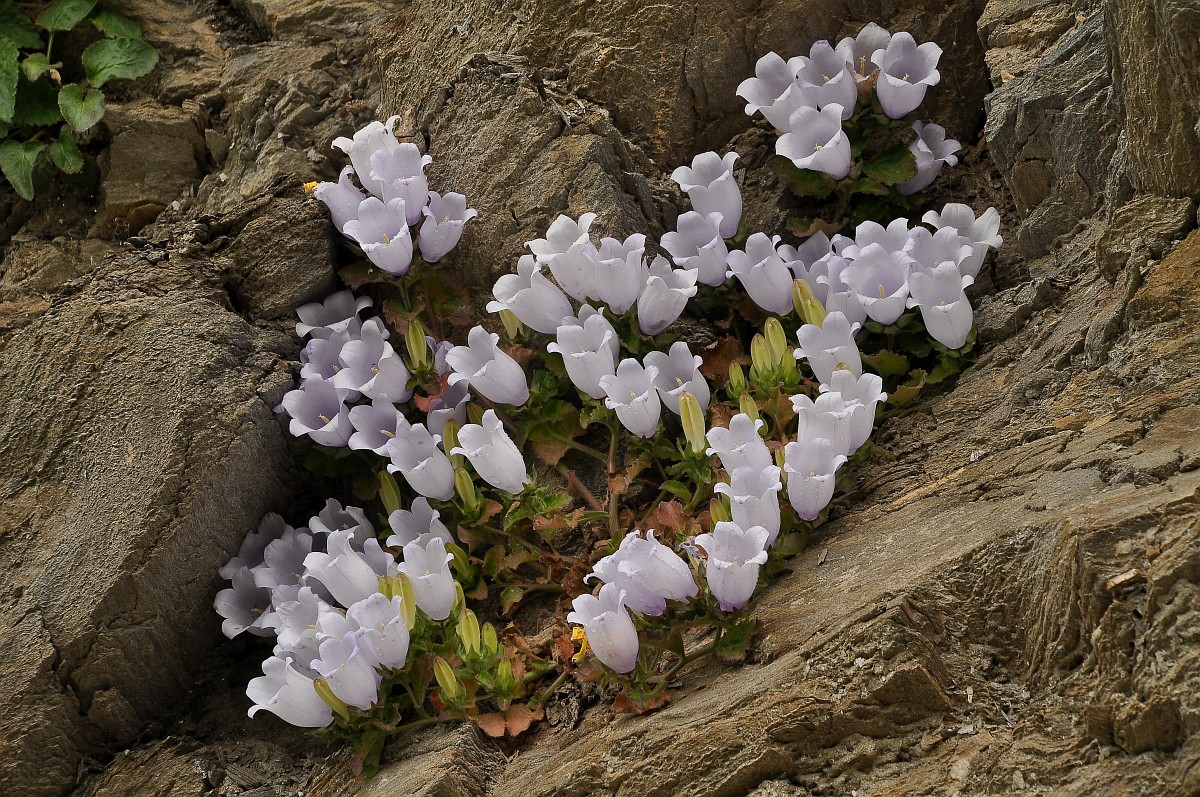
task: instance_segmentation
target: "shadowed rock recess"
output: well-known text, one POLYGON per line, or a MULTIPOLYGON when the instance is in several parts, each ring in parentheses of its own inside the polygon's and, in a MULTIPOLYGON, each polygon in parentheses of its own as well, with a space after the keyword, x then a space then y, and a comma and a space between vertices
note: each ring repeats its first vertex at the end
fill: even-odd
POLYGON ((84 172, 61 197, 25 204, 0 195, 0 358, 8 375, 0 384, 0 796, 333 795, 657 795, 1198 794, 1200 783, 1200 231, 1194 231, 1200 167, 1196 122, 1200 11, 1181 0, 1008 0, 895 3, 414 0, 403 3, 272 0, 168 4, 123 0, 112 5, 140 21, 163 62, 112 105, 84 172), (871 20, 940 43, 947 53, 929 111, 969 152, 924 201, 1000 206, 1006 241, 975 295, 983 354, 952 388, 890 416, 877 439, 896 456, 858 467, 849 493, 787 574, 762 590, 762 631, 745 666, 696 665, 666 709, 643 717, 614 717, 605 705, 566 705, 520 743, 500 748, 468 726, 431 730, 391 743, 375 780, 353 780, 346 755, 268 716, 247 720, 244 687, 264 654, 252 641, 225 642, 211 608, 221 565, 268 510, 300 522, 326 498, 306 485, 295 443, 271 411, 293 382, 290 310, 333 289, 341 251, 321 209, 298 186, 337 175, 329 143, 373 119, 399 114, 397 129, 435 157, 430 184, 465 193, 479 210, 455 261, 480 296, 559 212, 598 211, 604 232, 661 234, 685 205, 665 175, 701 150, 737 148, 750 226, 776 232, 787 214, 765 162, 773 137, 745 116, 733 90, 767 49, 796 55, 817 38, 837 39, 871 20))

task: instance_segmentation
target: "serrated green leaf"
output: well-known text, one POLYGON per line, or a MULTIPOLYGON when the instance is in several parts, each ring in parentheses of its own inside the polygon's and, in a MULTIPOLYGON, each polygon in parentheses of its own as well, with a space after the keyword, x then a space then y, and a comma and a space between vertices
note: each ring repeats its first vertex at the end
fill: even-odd
POLYGON ((755 626, 753 622, 743 621, 726 630, 717 643, 715 651, 718 657, 727 661, 744 661, 751 642, 755 626))
POLYGON ((798 168, 790 159, 780 156, 773 156, 768 161, 768 166, 780 181, 784 183, 795 196, 821 199, 829 196, 835 190, 835 182, 823 173, 811 170, 798 168))
POLYGON ((885 196, 889 194, 888 188, 880 183, 866 177, 856 180, 852 185, 850 190, 854 193, 865 194, 879 196, 885 196))
POLYGON ((26 57, 21 63, 21 71, 30 81, 36 81, 51 69, 61 67, 61 63, 56 63, 52 64, 45 53, 35 53, 26 57))
POLYGON ((63 116, 75 131, 82 132, 91 128, 103 117, 105 109, 102 91, 95 89, 87 89, 75 84, 63 86, 58 95, 58 107, 63 116))
POLYGON ((46 30, 53 32, 71 30, 91 12, 96 4, 97 0, 55 0, 36 18, 36 24, 46 30))
POLYGON ((56 124, 63 120, 57 105, 58 89, 46 76, 36 81, 29 81, 23 74, 19 76, 16 95, 16 105, 12 121, 15 126, 47 126, 56 124))
POLYGON ((864 174, 872 180, 886 186, 893 186, 916 175, 917 169, 915 157, 906 145, 897 145, 881 153, 863 165, 864 174))
POLYGON ((883 378, 902 375, 908 372, 910 365, 906 356, 885 349, 873 354, 865 354, 861 356, 862 361, 883 378))
POLYGON ((925 385, 927 373, 923 370, 918 369, 911 372, 908 382, 892 390, 887 399, 887 403, 895 407, 903 407, 915 400, 925 385))
POLYGON ((15 109, 19 72, 17 61, 19 55, 17 46, 7 39, 0 38, 0 121, 9 122, 13 119, 15 109))
POLYGON ((136 38, 114 38, 93 43, 84 50, 82 58, 89 82, 98 88, 111 79, 131 79, 143 76, 153 70, 158 60, 158 54, 151 46, 136 38))
POLYGON ((47 153, 51 161, 58 169, 67 174, 76 174, 83 168, 84 159, 68 129, 64 128, 59 137, 47 147, 47 153))
POLYGON ((20 7, 10 0, 0 0, 0 37, 7 39, 21 49, 39 49, 44 45, 41 37, 36 30, 33 23, 20 7))
POLYGON ((141 38, 141 31, 138 24, 108 9, 100 8, 91 15, 90 20, 92 24, 109 38, 141 38))
POLYGON ((18 142, 14 141, 7 141, 0 144, 0 170, 9 181, 18 194, 28 201, 34 199, 34 191, 32 179, 34 167, 39 154, 45 149, 46 145, 39 141, 18 142))

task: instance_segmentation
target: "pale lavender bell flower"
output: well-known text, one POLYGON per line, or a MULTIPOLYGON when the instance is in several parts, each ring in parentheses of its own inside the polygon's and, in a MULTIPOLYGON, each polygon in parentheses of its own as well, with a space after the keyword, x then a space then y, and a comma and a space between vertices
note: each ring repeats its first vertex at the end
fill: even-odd
POLYGON ((693 355, 685 341, 677 341, 670 346, 669 353, 653 351, 646 354, 644 361, 647 366, 657 370, 652 381, 663 403, 672 413, 680 414, 680 402, 684 391, 690 394, 697 400, 702 413, 707 411, 711 396, 710 388, 699 369, 703 362, 699 355, 693 355))
POLYGON ((929 41, 918 46, 910 33, 900 32, 891 37, 886 47, 876 50, 872 55, 871 61, 880 71, 876 85, 876 91, 885 114, 891 119, 899 119, 916 109, 921 103, 929 86, 936 85, 940 80, 940 74, 936 67, 943 50, 936 44, 929 41))
POLYGON ((583 213, 577 222, 566 215, 559 215, 549 228, 546 238, 525 242, 539 263, 547 264, 551 273, 562 289, 573 298, 582 302, 596 295, 596 251, 590 239, 588 230, 596 218, 596 213, 583 213))
POLYGON ((585 580, 596 578, 625 592, 625 605, 634 611, 653 616, 660 616, 665 612, 667 600, 686 601, 699 592, 689 567, 679 555, 655 539, 653 528, 644 532, 635 530, 625 536, 616 552, 603 558, 594 566, 593 571, 585 580))
POLYGON ((831 179, 838 180, 846 177, 851 168, 852 156, 849 140, 841 126, 843 107, 835 103, 831 103, 818 110, 811 108, 802 108, 796 111, 789 122, 788 131, 776 140, 776 153, 791 160, 796 167, 826 173, 831 179))
POLYGON ((741 528, 762 527, 769 533, 764 547, 771 548, 780 530, 781 518, 778 494, 783 487, 778 466, 772 465, 762 469, 747 467, 738 468, 731 472, 729 483, 719 482, 714 487, 714 492, 729 496, 732 521, 741 528))
POLYGON ((698 282, 712 286, 722 285, 727 277, 726 256, 728 252, 725 242, 720 233, 721 214, 716 212, 703 215, 692 210, 677 217, 677 231, 664 234, 660 242, 662 247, 670 253, 675 264, 685 269, 696 269, 698 282))
POLYGON ((589 646, 601 663, 618 673, 628 673, 636 667, 639 650, 639 640, 637 631, 625 606, 626 593, 615 584, 605 584, 601 589, 598 597, 588 594, 578 596, 572 601, 573 611, 567 615, 567 622, 583 626, 589 646))
POLYGON ((656 433, 661 411, 661 400, 653 382, 659 370, 653 365, 644 366, 635 359, 627 358, 619 363, 614 375, 601 377, 600 383, 606 394, 605 405, 616 412, 618 418, 628 431, 640 437, 647 438, 656 433))
POLYGON ((891 40, 891 34, 885 29, 871 21, 854 37, 846 37, 839 41, 836 48, 849 67, 856 82, 861 83, 870 79, 878 69, 871 61, 876 50, 886 50, 891 40))
POLYGON ((910 294, 907 305, 919 307, 926 329, 933 338, 950 349, 960 349, 966 342, 973 324, 973 311, 964 289, 973 283, 973 278, 961 274, 953 263, 946 263, 938 267, 915 269, 909 278, 910 294))
POLYGON ((395 439, 391 440, 386 450, 392 459, 387 468, 389 472, 399 472, 413 489, 421 495, 438 500, 448 500, 454 495, 454 469, 448 457, 437 447, 440 439, 433 436, 424 425, 418 424, 399 426, 395 439))
POLYGON ((827 314, 821 326, 805 323, 797 332, 799 346, 794 352, 795 359, 807 361, 819 383, 826 385, 831 383, 832 376, 837 369, 846 368, 856 376, 862 373, 861 356, 854 338, 861 325, 850 323, 842 312, 834 311, 827 314))
POLYGON ((529 481, 525 463, 520 451, 505 431, 502 422, 491 408, 483 414, 482 424, 466 424, 458 432, 460 446, 452 449, 450 454, 462 454, 469 460, 479 476, 494 487, 515 495, 520 493, 529 481))
POLYGON ((489 333, 481 326, 475 325, 468 334, 468 346, 454 346, 446 355, 446 361, 453 370, 449 378, 450 385, 466 380, 480 395, 496 403, 517 406, 523 405, 529 399, 529 388, 525 373, 519 364, 498 347, 499 334, 489 333))
POLYGON ((381 191, 376 194, 386 202, 398 199, 404 200, 405 220, 410 227, 421 219, 422 211, 429 199, 428 181, 424 174, 424 168, 432 162, 432 157, 427 155, 422 156, 416 146, 410 143, 397 143, 396 149, 376 151, 371 157, 371 178, 376 181, 381 191))
POLYGON ((379 698, 379 687, 383 677, 377 672, 370 655, 360 648, 356 635, 351 633, 339 637, 327 637, 319 641, 319 658, 312 662, 312 668, 324 678, 333 694, 346 703, 362 710, 368 710, 379 698))
POLYGON ((418 243, 422 258, 429 263, 437 262, 457 245, 461 237, 466 222, 478 216, 477 210, 466 208, 467 202, 466 197, 459 193, 451 192, 444 195, 432 191, 428 193, 429 202, 420 212, 426 217, 418 232, 418 243))
POLYGON ((371 318, 364 323, 358 340, 350 340, 341 348, 340 359, 343 366, 332 379, 333 386, 340 389, 360 392, 370 398, 385 399, 395 402, 405 402, 412 396, 412 390, 408 385, 410 375, 402 359, 387 341, 388 333, 380 318, 371 318))
POLYGON ((763 233, 754 233, 747 239, 744 250, 733 250, 728 253, 729 276, 735 276, 755 303, 764 310, 779 315, 786 315, 792 311, 791 291, 793 275, 776 249, 780 236, 769 237, 763 233))
POLYGON ((289 527, 280 538, 270 542, 264 550, 262 563, 252 568, 254 582, 257 586, 271 590, 286 586, 299 586, 304 579, 304 561, 314 548, 314 544, 318 545, 308 528, 293 529, 289 527))
POLYGON ((564 214, 558 216, 548 230, 546 238, 532 240, 525 243, 539 263, 548 264, 559 255, 567 253, 578 247, 590 242, 588 229, 598 216, 594 213, 583 213, 577 221, 564 214))
POLYGON ((313 197, 327 206, 334 225, 340 232, 348 221, 356 218, 360 204, 366 198, 366 194, 351 181, 350 176, 355 173, 352 167, 346 165, 341 172, 337 182, 320 182, 313 191, 313 197))
POLYGON ((274 636, 274 630, 265 623, 271 606, 271 590, 256 585, 250 567, 243 566, 233 574, 231 587, 218 592, 214 601, 214 610, 223 618, 222 633, 227 637, 232 639, 245 631, 258 636, 274 636))
POLYGON ((272 592, 278 620, 278 650, 284 650, 307 644, 307 639, 302 639, 314 629, 322 608, 329 609, 328 604, 324 601, 309 587, 291 587, 283 586, 272 592))
POLYGON ((796 73, 796 82, 805 89, 817 106, 823 108, 829 105, 838 105, 841 109, 841 120, 848 119, 853 113, 858 93, 856 83, 847 66, 844 56, 840 54, 825 40, 818 40, 811 46, 809 56, 799 58, 799 67, 796 73))
POLYGON ((310 334, 315 338, 327 338, 336 333, 346 333, 352 338, 357 337, 361 324, 358 314, 362 309, 371 306, 372 300, 365 296, 356 298, 350 290, 344 290, 332 294, 322 301, 301 305, 296 312, 300 320, 296 325, 296 334, 301 337, 310 334))
POLYGON ((914 262, 910 268, 913 272, 919 268, 935 269, 944 264, 948 263, 957 267, 974 253, 968 240, 959 235, 955 229, 943 228, 934 233, 923 227, 913 229, 911 237, 912 243, 907 253, 914 262))
POLYGON ((733 166, 738 156, 736 152, 729 152, 723 158, 711 151, 697 155, 690 166, 681 166, 673 171, 671 177, 689 197, 695 210, 704 215, 716 212, 722 215, 719 231, 723 238, 730 238, 736 235, 742 214, 742 198, 740 189, 733 175, 733 166))
POLYGON ((413 250, 413 243, 405 215, 405 203, 403 199, 395 198, 386 203, 375 197, 369 197, 360 204, 357 218, 349 220, 343 229, 343 233, 357 242, 369 260, 376 266, 394 276, 401 276, 407 273, 411 265, 413 250))
POLYGON ((768 530, 760 526, 744 529, 733 522, 720 522, 715 525, 713 533, 697 535, 695 542, 707 553, 706 579, 710 590, 723 611, 735 611, 744 607, 751 597, 757 585, 760 567, 767 561, 766 545, 769 534, 768 530))
POLYGON ((353 167, 364 187, 376 196, 383 197, 382 183, 371 176, 372 167, 371 158, 377 152, 382 151, 389 154, 399 150, 400 144, 396 139, 392 129, 400 116, 392 116, 384 123, 373 121, 353 134, 353 138, 339 137, 333 140, 332 147, 341 150, 349 156, 353 167))
POLYGON ((317 378, 302 380, 300 388, 287 393, 276 410, 286 412, 290 417, 289 430, 292 435, 298 437, 307 435, 318 444, 335 447, 345 446, 354 430, 349 420, 349 410, 344 402, 349 391, 337 388, 328 382, 317 378))
POLYGON ((516 274, 503 274, 495 284, 493 290, 494 301, 489 302, 486 307, 488 312, 496 313, 508 309, 525 325, 543 334, 554 334, 565 318, 574 316, 572 305, 563 292, 542 273, 541 267, 532 255, 525 255, 519 258, 516 274))
POLYGON ((405 544, 403 551, 403 559, 398 568, 411 582, 417 607, 433 620, 441 621, 449 617, 456 599, 455 582, 448 564, 454 555, 446 551, 445 541, 436 535, 423 542, 419 540, 405 544))
POLYGON ((414 500, 409 510, 397 509, 388 516, 388 522, 393 534, 387 538, 386 544, 391 547, 402 547, 417 540, 426 539, 431 535, 441 538, 446 544, 453 543, 454 539, 449 530, 440 520, 440 512, 430 506, 427 499, 422 496, 414 500))
POLYGON ((711 456, 716 455, 720 460, 723 468, 729 473, 744 467, 760 470, 766 469, 774 464, 772 456, 759 431, 765 424, 761 419, 753 419, 744 413, 739 413, 730 419, 728 428, 715 426, 707 431, 706 436, 711 447, 707 449, 706 455, 711 456))
MULTIPOLYGON (((378 591, 380 575, 369 560, 370 554, 365 550, 361 552, 354 550, 351 543, 351 536, 347 532, 335 531, 328 536, 326 553, 314 552, 307 555, 304 561, 307 574, 321 584, 340 605, 348 607, 378 591)), ((373 552, 378 550, 378 543, 371 547, 373 552)))
POLYGON ((263 517, 256 531, 246 535, 241 544, 238 553, 223 566, 218 569, 219 576, 226 580, 232 580, 234 574, 242 567, 255 567, 263 563, 265 548, 273 541, 294 530, 287 524, 279 514, 271 512, 263 517))
POLYGON ((998 248, 1004 241, 999 234, 1000 218, 998 211, 994 208, 989 208, 977 219, 971 206, 957 203, 948 203, 941 212, 931 210, 924 214, 922 221, 938 230, 949 228, 968 240, 973 249, 972 255, 959 263, 959 270, 964 276, 977 277, 989 248, 998 248))
POLYGON ((886 227, 874 221, 864 221, 856 227, 854 240, 845 242, 841 249, 840 256, 851 261, 858 258, 863 248, 872 244, 880 244, 886 251, 896 253, 907 252, 912 246, 912 234, 906 218, 898 218, 891 221, 886 227))
POLYGON ((391 456, 387 450, 389 444, 400 432, 401 427, 408 427, 407 420, 390 400, 377 398, 369 405, 360 405, 350 408, 349 419, 356 431, 349 439, 348 444, 351 449, 360 450, 370 450, 380 456, 391 456))
POLYGON ((785 447, 785 468, 788 474, 788 494, 790 503, 801 518, 810 522, 816 519, 832 498, 835 487, 835 472, 846 460, 846 456, 838 452, 836 446, 824 438, 817 438, 804 443, 790 442, 785 447))
POLYGON ((381 593, 376 593, 348 608, 347 616, 358 624, 357 645, 374 664, 391 669, 399 669, 405 666, 410 643, 409 630, 402 611, 403 600, 399 595, 389 599, 381 593))
POLYGON ((293 726, 312 728, 326 727, 333 722, 332 710, 319 696, 314 688, 313 679, 303 674, 295 667, 290 659, 274 656, 264 661, 262 668, 265 675, 250 680, 246 693, 254 704, 247 712, 252 719, 260 710, 270 711, 293 726))
POLYGON ((945 129, 935 124, 925 124, 918 121, 912 126, 918 137, 909 147, 916 160, 917 175, 896 185, 896 190, 902 195, 909 195, 926 187, 935 179, 944 164, 954 166, 958 161, 956 154, 962 147, 957 140, 947 139, 945 129))
POLYGON ((320 545, 328 536, 336 531, 347 532, 350 537, 350 544, 356 550, 362 550, 368 540, 375 538, 375 530, 362 508, 351 506, 343 506, 338 500, 330 498, 323 509, 314 517, 309 519, 309 529, 320 545))
POLYGON ((866 321, 867 313, 857 294, 845 281, 842 274, 853 262, 837 255, 831 254, 823 258, 819 268, 815 265, 813 269, 817 283, 826 289, 822 300, 827 312, 841 312, 850 323, 860 325, 866 321))
POLYGON ((825 232, 817 232, 804 241, 799 247, 784 245, 777 246, 777 251, 795 278, 804 280, 813 291, 817 298, 824 304, 828 288, 816 280, 819 276, 827 276, 827 256, 832 253, 832 244, 825 232))
POLYGON ((599 312, 593 312, 582 318, 585 309, 591 310, 590 306, 586 305, 580 311, 581 319, 569 318, 557 329, 557 340, 547 345, 547 351, 559 354, 562 358, 569 378, 577 389, 595 399, 603 398, 606 393, 599 383, 602 377, 615 375, 616 358, 619 354, 619 342, 616 331, 608 320, 599 312))
POLYGON ((848 456, 854 451, 851 442, 852 426, 854 407, 848 406, 839 393, 833 392, 819 393, 815 400, 803 394, 790 397, 793 407, 797 415, 797 442, 804 446, 819 438, 827 439, 833 447, 834 453, 848 456))
POLYGON ((641 332, 651 336, 656 335, 680 317, 689 299, 697 294, 697 269, 673 269, 667 259, 661 256, 656 256, 650 266, 645 284, 637 301, 637 316, 641 332))
POLYGON ((792 58, 785 62, 782 57, 770 51, 756 62, 756 77, 746 79, 736 88, 736 94, 747 101, 745 112, 750 116, 759 111, 777 130, 786 131, 792 114, 801 107, 812 107, 816 104, 805 88, 798 85, 795 78, 800 65, 800 58, 792 58))
POLYGON ((645 258, 645 236, 641 234, 632 234, 623 241, 607 237, 602 239, 596 255, 594 293, 616 315, 621 315, 633 307, 646 284, 649 274, 645 258))
POLYGON ((447 385, 440 395, 431 397, 428 406, 426 424, 431 434, 439 437, 443 435, 445 426, 448 421, 453 420, 460 426, 466 422, 469 399, 469 383, 465 380, 452 385, 447 385))
MULTIPOLYGON (((343 347, 353 339, 346 332, 335 332, 324 338, 315 337, 307 343, 301 352, 302 367, 300 373, 301 379, 318 378, 328 381, 333 379, 342 368, 341 353, 343 347)), ((355 323, 355 340, 361 330, 360 325, 355 323)))
POLYGON ((910 260, 905 254, 887 251, 881 244, 869 244, 861 250, 851 265, 844 269, 841 275, 844 282, 856 293, 868 316, 879 323, 886 325, 894 323, 903 313, 909 292, 908 277, 910 260))
POLYGON ((862 446, 869 438, 873 429, 877 405, 888 397, 882 389, 883 385, 882 377, 868 372, 857 376, 849 370, 839 369, 834 372, 828 386, 822 385, 820 390, 838 393, 846 404, 852 408, 849 443, 852 451, 862 446))

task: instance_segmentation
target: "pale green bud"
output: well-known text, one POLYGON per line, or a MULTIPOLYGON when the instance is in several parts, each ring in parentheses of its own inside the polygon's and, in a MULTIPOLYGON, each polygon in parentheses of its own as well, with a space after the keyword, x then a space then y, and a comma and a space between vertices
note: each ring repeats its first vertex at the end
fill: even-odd
POLYGON ((516 679, 509 659, 506 657, 501 660, 497 668, 497 684, 502 690, 511 689, 516 685, 516 679))
POLYGON ((490 623, 485 623, 482 628, 482 633, 481 635, 483 648, 491 655, 495 655, 499 650, 499 643, 495 627, 490 623))
POLYGON ((465 652, 469 654, 478 654, 481 642, 480 626, 476 615, 470 609, 466 609, 461 613, 457 626, 457 633, 465 652))
POLYGON ((462 467, 455 467, 455 492, 469 512, 476 512, 480 509, 479 496, 475 489, 472 478, 468 471, 462 467))
POLYGON ((428 367, 430 363, 428 346, 426 339, 426 330, 418 319, 414 318, 409 322, 405 335, 405 341, 410 363, 413 371, 421 371, 428 367))
POLYGON ((764 323, 764 330, 768 356, 773 367, 781 365, 788 351, 786 332, 778 319, 771 317, 764 323))
POLYGON ((765 338, 762 334, 756 333, 751 341, 751 378, 761 378, 770 373, 773 368, 774 363, 765 338))
POLYGON ((723 522, 731 522, 732 518, 731 511, 728 505, 727 500, 724 496, 719 496, 714 498, 710 502, 710 515, 714 523, 723 522))
POLYGON ((686 438, 693 453, 702 454, 707 450, 706 427, 704 414, 697 399, 691 393, 684 391, 680 397, 680 414, 686 438))
POLYGON ((507 309, 500 311, 499 315, 504 326, 508 341, 514 341, 523 333, 525 328, 523 324, 514 313, 507 309))
POLYGON ((410 631, 415 626, 417 617, 416 613, 417 609, 414 590, 406 574, 400 573, 390 579, 392 584, 391 591, 392 596, 400 596, 402 600, 401 609, 407 626, 410 631))
POLYGON ((336 713, 346 721, 350 721, 349 706, 334 694, 331 688, 324 677, 317 677, 313 682, 314 688, 319 697, 336 713))
POLYGON ((822 327, 826 314, 825 308, 817 298, 806 280, 798 279, 793 282, 792 297, 795 310, 805 323, 822 327))
POLYGON ((458 699, 463 694, 463 689, 453 670, 446 660, 439 656, 435 658, 434 669, 434 674, 444 702, 451 703, 458 699))
POLYGON ((402 508, 400 491, 393 475, 384 468, 380 470, 378 478, 379 480, 379 494, 386 511, 389 515, 394 512, 402 508))
POLYGON ((753 420, 759 419, 759 411, 756 403, 749 393, 743 393, 739 400, 739 408, 740 412, 746 414, 753 420))
POLYGON ((736 363, 732 363, 729 368, 729 379, 727 391, 730 395, 736 395, 744 391, 747 385, 744 372, 740 364, 736 363))
POLYGON ((455 468, 461 467, 463 463, 463 456, 460 454, 449 454, 453 449, 460 446, 458 437, 459 425, 457 421, 451 418, 446 420, 442 433, 442 448, 447 454, 455 468))
POLYGON ((485 411, 480 405, 474 402, 470 402, 467 407, 468 418, 471 423, 478 425, 482 425, 485 411))

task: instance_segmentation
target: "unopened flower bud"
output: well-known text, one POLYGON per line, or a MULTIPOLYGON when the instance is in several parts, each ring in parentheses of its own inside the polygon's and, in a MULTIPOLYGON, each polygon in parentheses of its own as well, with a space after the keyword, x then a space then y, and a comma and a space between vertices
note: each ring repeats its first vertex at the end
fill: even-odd
POLYGON ((728 505, 728 499, 722 495, 714 498, 710 501, 710 515, 714 523, 721 522, 728 522, 732 521, 731 511, 728 505))
POLYGON ((499 312, 500 317, 505 329, 507 340, 514 341, 524 332, 525 326, 516 315, 510 310, 504 309, 499 312))
POLYGON ((466 609, 461 613, 457 626, 457 634, 462 644, 464 652, 468 654, 477 654, 480 649, 481 639, 480 626, 476 615, 470 609, 466 609))
POLYGON ((501 660, 497 668, 497 685, 502 692, 516 687, 516 680, 511 663, 507 657, 501 660))
POLYGON ((736 363, 732 363, 729 368, 729 378, 727 391, 730 396, 736 396, 745 390, 747 385, 744 372, 740 364, 736 363))
POLYGON ((445 422, 441 435, 442 439, 442 450, 447 453, 453 466, 457 469, 462 467, 463 463, 463 455, 451 453, 455 448, 460 448, 460 443, 458 438, 459 424, 454 418, 449 418, 445 422))
POLYGON ((482 425, 485 411, 481 406, 475 403, 470 403, 467 407, 469 422, 478 425, 482 425))
POLYGON ((464 508, 470 513, 475 513, 480 509, 479 497, 476 491, 471 477, 468 471, 462 467, 456 467, 455 472, 454 484, 456 494, 463 504, 464 508))
POLYGON ((411 583, 407 575, 403 573, 399 573, 389 579, 391 586, 390 592, 394 596, 399 595, 402 601, 401 608, 406 625, 410 631, 415 626, 417 617, 416 613, 417 609, 415 594, 411 583))
POLYGON ((453 703, 462 695, 463 689, 449 663, 440 656, 435 659, 434 668, 434 675, 440 689, 443 702, 448 703, 453 703))
POLYGON ((773 368, 782 364, 788 352, 787 337, 782 325, 777 318, 771 317, 764 323, 764 330, 768 356, 773 368))
POLYGON ((794 308, 806 324, 811 324, 819 327, 823 325, 826 312, 824 307, 814 294, 811 287, 805 280, 798 279, 793 282, 792 297, 794 308))
POLYGON ((774 362, 765 338, 762 334, 756 333, 751 341, 751 379, 758 380, 765 378, 773 369, 774 362))
POLYGON ((383 467, 378 476, 380 498, 388 515, 401 509, 401 495, 394 477, 387 469, 383 467))
POLYGON ((698 454, 703 454, 707 448, 706 429, 704 414, 696 397, 685 391, 680 396, 680 413, 686 438, 693 453, 698 454))
POLYGON ((321 700, 333 710, 337 714, 346 721, 350 720, 348 704, 335 695, 324 677, 316 677, 313 682, 314 689, 321 700))
POLYGON ((777 448, 774 453, 774 457, 776 464, 780 469, 781 475, 785 475, 785 453, 783 448, 777 448))
POLYGON ((499 650, 499 643, 495 627, 490 623, 485 623, 482 628, 482 632, 481 636, 483 649, 490 655, 495 655, 499 650))
POLYGON ((426 339, 426 330, 418 319, 414 318, 409 323, 405 335, 405 342, 412 371, 422 371, 430 365, 428 345, 426 339))
POLYGON ((759 420, 759 411, 756 403, 749 393, 743 393, 739 400, 739 408, 740 412, 748 416, 753 420, 759 420))

